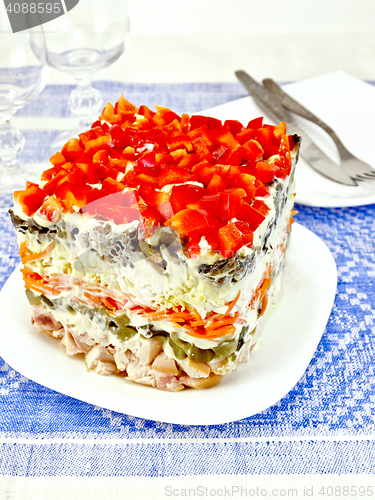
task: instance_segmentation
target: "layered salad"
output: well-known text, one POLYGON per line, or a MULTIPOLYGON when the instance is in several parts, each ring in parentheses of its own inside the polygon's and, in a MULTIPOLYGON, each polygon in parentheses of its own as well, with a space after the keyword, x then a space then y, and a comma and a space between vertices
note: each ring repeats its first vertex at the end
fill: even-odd
POLYGON ((18 236, 26 294, 31 305, 32 323, 43 333, 51 335, 65 348, 68 355, 82 355, 89 369, 101 375, 120 375, 131 381, 170 391, 179 391, 187 387, 200 389, 213 387, 248 359, 261 333, 265 311, 278 294, 281 272, 293 220, 294 185, 293 174, 298 155, 299 137, 287 135, 284 122, 276 126, 265 124, 260 117, 243 124, 235 120, 220 121, 206 116, 179 114, 158 105, 155 112, 144 106, 136 107, 121 97, 114 107, 109 103, 91 128, 66 143, 62 150, 51 157, 49 168, 42 173, 38 183, 27 183, 25 190, 14 192, 14 207, 9 211, 18 236))

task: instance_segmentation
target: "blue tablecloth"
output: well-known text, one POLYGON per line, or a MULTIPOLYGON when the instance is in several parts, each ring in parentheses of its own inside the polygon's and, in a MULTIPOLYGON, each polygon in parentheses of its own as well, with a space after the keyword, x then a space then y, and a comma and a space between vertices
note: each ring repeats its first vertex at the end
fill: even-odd
MULTIPOLYGON (((243 420, 224 425, 188 427, 144 420, 90 405, 45 388, 22 376, 0 358, 0 476, 75 476, 84 477, 113 476, 164 477, 214 475, 315 474, 375 474, 375 387, 374 363, 375 355, 375 285, 375 250, 374 245, 375 205, 354 208, 315 208, 298 206, 297 221, 321 237, 333 253, 338 269, 338 289, 333 309, 321 341, 314 356, 300 381, 280 402, 259 414, 243 420)), ((131 102, 152 106, 156 103, 170 107, 178 112, 195 112, 247 95, 239 84, 125 84, 104 81, 96 83, 106 101, 116 102, 122 91, 131 102)), ((72 86, 47 86, 39 98, 19 112, 18 116, 64 117, 67 113, 67 98, 72 86)), ((19 261, 15 235, 7 214, 1 214, 0 285, 4 283, 19 261)), ((48 144, 59 131, 31 130, 25 132, 26 145, 23 157, 29 161, 43 161, 49 158, 48 144)), ((1 335, 12 335, 5 325, 1 325, 1 335)), ((10 206, 10 197, 0 199, 2 206, 10 206)))

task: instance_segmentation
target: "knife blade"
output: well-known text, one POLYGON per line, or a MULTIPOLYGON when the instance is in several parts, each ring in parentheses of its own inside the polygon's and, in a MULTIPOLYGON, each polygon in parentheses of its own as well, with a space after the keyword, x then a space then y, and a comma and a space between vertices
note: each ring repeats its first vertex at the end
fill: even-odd
POLYGON ((285 122, 290 133, 298 135, 302 137, 300 153, 302 157, 311 167, 322 175, 334 181, 345 185, 354 186, 358 184, 348 175, 319 148, 308 135, 305 131, 301 129, 292 116, 272 94, 244 71, 240 70, 235 72, 236 77, 249 92, 262 110, 277 123, 281 121, 285 122))

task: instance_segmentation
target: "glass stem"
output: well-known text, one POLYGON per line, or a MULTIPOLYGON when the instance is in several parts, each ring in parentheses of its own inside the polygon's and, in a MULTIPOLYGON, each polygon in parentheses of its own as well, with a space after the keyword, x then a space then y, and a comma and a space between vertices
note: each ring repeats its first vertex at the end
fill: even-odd
POLYGON ((0 116, 0 157, 2 160, 1 167, 5 170, 14 170, 18 165, 17 155, 22 151, 25 143, 25 139, 23 135, 11 122, 12 114, 11 112, 0 116))
POLYGON ((71 93, 68 101, 71 112, 80 118, 79 126, 82 132, 84 127, 90 127, 92 123, 96 120, 100 114, 103 101, 99 91, 91 86, 91 77, 77 77, 77 86, 71 93))

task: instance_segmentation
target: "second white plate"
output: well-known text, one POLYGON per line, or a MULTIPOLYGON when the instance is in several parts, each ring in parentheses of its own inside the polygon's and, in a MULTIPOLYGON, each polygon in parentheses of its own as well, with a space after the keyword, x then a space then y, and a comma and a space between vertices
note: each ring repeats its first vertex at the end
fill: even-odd
MULTIPOLYGON (((332 127, 349 150, 359 158, 368 163, 375 169, 375 148, 373 138, 375 107, 375 86, 366 83, 343 72, 336 72, 284 86, 285 91, 322 119, 332 127)), ((327 179, 308 166, 300 156, 296 171, 296 202, 306 205, 321 207, 344 207, 366 205, 375 203, 375 180, 360 184, 355 187, 346 186, 327 179)), ((222 120, 231 119, 237 119, 246 126, 249 119, 265 115, 250 96, 202 111, 202 114, 212 116, 222 120)), ((306 120, 295 115, 295 119, 300 125, 331 159, 339 163, 338 151, 331 138, 318 126, 306 120)), ((266 116, 265 122, 272 123, 266 116)))

